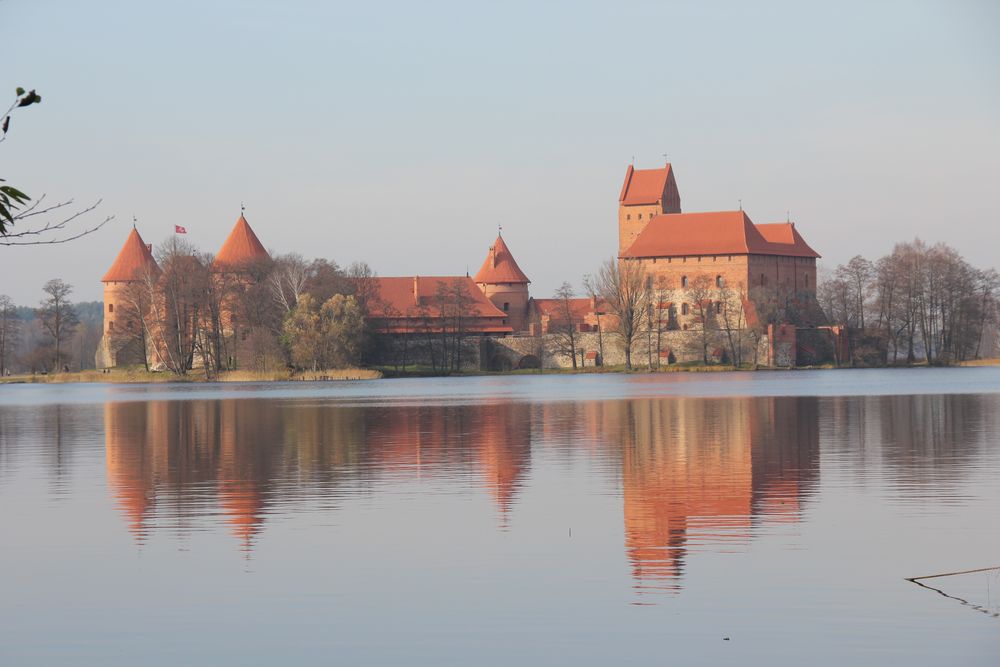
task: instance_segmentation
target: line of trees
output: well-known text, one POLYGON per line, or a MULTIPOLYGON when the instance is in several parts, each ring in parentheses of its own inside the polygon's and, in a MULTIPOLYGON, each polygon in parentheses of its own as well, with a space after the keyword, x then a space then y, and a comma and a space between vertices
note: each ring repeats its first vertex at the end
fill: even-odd
POLYGON ((101 334, 101 302, 71 302, 72 286, 58 279, 47 281, 43 289, 45 296, 36 308, 17 306, 9 296, 0 294, 0 375, 27 372, 50 372, 66 369, 80 370, 93 367, 94 356, 101 334))
POLYGON ((931 364, 949 364, 995 353, 995 337, 1000 315, 1000 276, 995 269, 978 269, 969 264, 956 249, 942 243, 929 245, 918 239, 896 245, 891 253, 874 261, 858 256, 839 266, 821 281, 818 292, 819 301, 832 322, 845 324, 851 333, 851 363, 868 365, 923 362, 931 364))

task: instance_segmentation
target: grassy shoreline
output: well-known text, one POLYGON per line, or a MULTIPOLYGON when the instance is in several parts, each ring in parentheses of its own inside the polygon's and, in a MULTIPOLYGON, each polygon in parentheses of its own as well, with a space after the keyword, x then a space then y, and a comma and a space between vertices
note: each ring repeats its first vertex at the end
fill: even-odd
MULTIPOLYGON (((582 369, 561 368, 553 369, 524 369, 508 371, 467 371, 452 373, 443 373, 427 367, 408 367, 400 370, 390 367, 360 368, 293 372, 286 369, 265 372, 240 370, 220 372, 207 379, 203 373, 194 372, 184 377, 162 372, 149 372, 139 368, 112 369, 107 372, 93 370, 49 374, 19 375, 0 377, 0 384, 25 384, 102 383, 127 384, 162 383, 331 381, 352 381, 391 378, 451 377, 546 375, 636 374, 745 372, 787 370, 838 370, 834 365, 809 366, 786 368, 723 365, 673 364, 652 370, 640 366, 628 372, 623 366, 590 367, 582 369)), ((951 367, 979 367, 1000 366, 1000 357, 961 362, 951 367)), ((926 364, 873 367, 869 368, 927 368, 926 364)))
POLYGON ((178 376, 163 372, 149 372, 142 369, 111 369, 107 372, 92 370, 48 374, 20 375, 0 378, 0 384, 17 384, 22 383, 39 384, 89 383, 139 384, 148 383, 193 383, 216 382, 281 382, 304 381, 349 381, 377 379, 382 377, 382 373, 375 369, 363 369, 359 368, 292 372, 286 369, 265 372, 240 370, 234 371, 224 371, 207 378, 204 373, 195 371, 185 376, 178 376))

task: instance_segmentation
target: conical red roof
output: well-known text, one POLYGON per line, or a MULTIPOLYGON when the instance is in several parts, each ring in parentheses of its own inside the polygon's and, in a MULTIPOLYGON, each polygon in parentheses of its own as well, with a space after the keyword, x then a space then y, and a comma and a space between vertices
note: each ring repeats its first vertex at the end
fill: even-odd
POLYGON ((236 267, 257 261, 271 258, 243 216, 241 215, 213 261, 216 268, 225 267, 236 267))
POLYGON ((499 236, 489 250, 487 258, 474 279, 477 284, 484 284, 521 283, 526 284, 531 282, 518 266, 501 236, 499 236))
POLYGON ((103 277, 101 282, 124 282, 141 280, 148 268, 155 273, 160 270, 149 248, 134 227, 111 267, 103 277))

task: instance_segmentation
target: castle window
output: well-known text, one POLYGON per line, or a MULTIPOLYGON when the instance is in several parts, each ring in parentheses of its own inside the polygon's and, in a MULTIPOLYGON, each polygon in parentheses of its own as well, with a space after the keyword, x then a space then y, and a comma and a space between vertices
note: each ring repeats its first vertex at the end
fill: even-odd
POLYGON ((717 274, 716 278, 715 283, 716 281, 716 287, 721 288, 724 286, 724 280, 722 276, 717 274))
POLYGON ((631 220, 631 215, 629 214, 626 215, 626 220, 631 220))
POLYGON ((503 305, 503 311, 505 312, 509 312, 509 302, 504 302, 503 305))
POLYGON ((805 274, 804 279, 805 283, 805 287, 808 288, 809 286, 809 278, 808 274, 805 274))
POLYGON ((643 216, 642 212, 638 213, 638 219, 641 220, 643 216))
POLYGON ((683 315, 688 315, 689 313, 689 307, 688 303, 684 303, 682 304, 681 313, 683 315))
POLYGON ((721 314, 722 312, 722 302, 716 302, 715 306, 716 308, 716 314, 721 314))
POLYGON ((114 330, 114 321, 112 320, 108 322, 108 331, 110 332, 114 330))
POLYGON ((108 306, 108 311, 109 313, 113 313, 114 312, 114 308, 113 303, 109 303, 108 306))
POLYGON ((681 287, 684 288, 688 287, 688 278, 686 275, 681 277, 681 287))
POLYGON ((760 273, 760 286, 762 287, 766 286, 766 277, 764 273, 760 273))

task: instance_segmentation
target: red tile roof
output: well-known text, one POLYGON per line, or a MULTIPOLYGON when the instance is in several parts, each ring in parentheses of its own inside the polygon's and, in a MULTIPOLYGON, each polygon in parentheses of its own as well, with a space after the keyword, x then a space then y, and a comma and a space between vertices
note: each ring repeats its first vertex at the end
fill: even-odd
POLYGON ((530 281, 517 264, 501 236, 499 236, 489 250, 487 258, 473 280, 479 284, 528 284, 530 281))
POLYGON ((790 223, 757 226, 741 211, 667 214, 654 217, 622 256, 628 258, 731 254, 756 254, 807 257, 819 257, 818 253, 808 246, 790 223), (785 226, 793 228, 789 230, 773 228, 785 226))
POLYGON ((213 268, 234 268, 254 262, 271 258, 242 214, 217 254, 213 263, 213 268))
POLYGON ((450 291, 462 286, 469 300, 464 310, 468 320, 465 324, 468 332, 487 333, 512 333, 512 327, 503 323, 507 315, 490 302, 472 279, 466 276, 438 276, 424 277, 411 276, 407 277, 377 277, 373 279, 376 284, 377 294, 369 307, 369 316, 383 322, 382 330, 399 333, 440 330, 445 325, 441 305, 437 297, 439 287, 443 286, 450 291))
POLYGON ((159 273, 159 268, 151 252, 150 248, 143 240, 135 228, 133 228, 111 267, 103 277, 101 282, 127 282, 141 279, 148 269, 155 273, 159 273))
MULTIPOLYGON (((565 306, 562 299, 555 298, 551 299, 534 299, 530 300, 541 316, 547 316, 556 321, 563 321, 565 313, 565 306)), ((592 300, 588 298, 571 298, 569 302, 570 315, 573 321, 583 321, 587 316, 595 314, 592 300)), ((602 313, 609 311, 609 305, 602 300, 599 305, 599 309, 602 313)))
POLYGON ((628 167, 619 200, 622 205, 646 205, 655 204, 663 200, 672 175, 672 166, 668 163, 663 168, 655 169, 646 169, 636 170, 632 165, 628 167))

